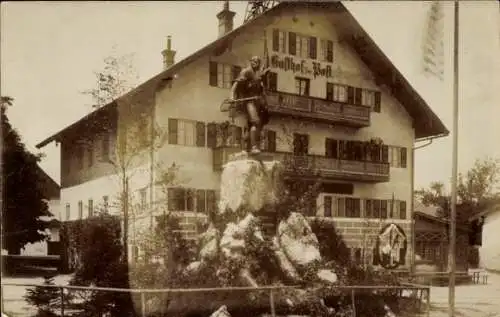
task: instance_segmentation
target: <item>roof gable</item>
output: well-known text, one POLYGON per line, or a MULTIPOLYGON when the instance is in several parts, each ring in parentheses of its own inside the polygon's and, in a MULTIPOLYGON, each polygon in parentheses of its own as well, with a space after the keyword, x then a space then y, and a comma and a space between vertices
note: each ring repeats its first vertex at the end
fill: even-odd
MULTIPOLYGON (((340 29, 342 38, 354 49, 360 58, 374 74, 378 85, 385 84, 394 96, 406 110, 413 119, 416 139, 446 136, 449 132, 442 122, 410 84, 357 21, 344 5, 339 1, 331 2, 306 3, 288 2, 282 2, 255 18, 249 21, 214 41, 153 77, 125 95, 124 97, 133 97, 146 101, 151 100, 150 96, 163 87, 165 82, 171 80, 179 70, 207 54, 223 51, 231 42, 237 36, 259 21, 278 16, 280 12, 302 6, 312 9, 329 10, 324 12, 343 13, 342 18, 337 22, 343 25, 340 29)), ((66 128, 36 145, 39 148, 60 137, 66 128)), ((104 107, 110 107, 113 102, 104 107)), ((84 119, 82 119, 72 125, 73 126, 84 119)))

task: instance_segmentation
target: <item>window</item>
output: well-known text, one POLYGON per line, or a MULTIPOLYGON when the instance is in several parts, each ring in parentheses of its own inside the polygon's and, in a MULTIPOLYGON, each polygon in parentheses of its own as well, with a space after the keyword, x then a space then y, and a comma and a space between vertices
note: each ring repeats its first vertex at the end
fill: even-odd
POLYGON ((104 160, 108 160, 109 158, 109 153, 110 141, 109 143, 110 134, 107 132, 105 132, 102 136, 101 142, 102 150, 101 148, 102 155, 102 159, 104 160))
POLYGON ((94 200, 90 199, 88 201, 88 216, 91 217, 92 217, 94 212, 93 201, 94 200))
POLYGON ((399 201, 399 218, 402 219, 406 219, 406 201, 399 201))
POLYGON ((278 52, 286 54, 287 52, 287 32, 282 30, 274 29, 273 32, 273 41, 272 45, 273 49, 274 52, 278 52))
POLYGON ((141 209, 145 209, 147 206, 147 190, 144 188, 139 191, 140 197, 140 207, 141 209))
POLYGON ((266 130, 266 129, 262 131, 261 142, 261 148, 263 151, 270 152, 276 152, 276 132, 271 130, 266 130))
POLYGON ((78 203, 78 219, 82 219, 83 217, 83 203, 84 202, 80 201, 78 203))
POLYGON ((388 149, 388 154, 390 166, 396 168, 406 168, 407 166, 407 149, 404 147, 390 146, 388 149))
POLYGON ((203 122, 199 122, 190 120, 177 119, 169 118, 168 122, 168 126, 169 136, 168 135, 169 144, 173 144, 189 146, 194 146, 205 147, 205 125, 203 122))
POLYGON ((265 85, 266 89, 270 91, 277 91, 277 73, 273 72, 269 72, 267 75, 265 85))
POLYGON ((87 144, 87 149, 88 163, 88 167, 89 167, 93 166, 94 162, 94 153, 93 144, 90 140, 87 144))
POLYGON ((341 102, 347 102, 348 98, 348 86, 344 85, 331 83, 327 83, 326 91, 327 89, 326 98, 327 100, 341 102))
POLYGON ((324 208, 324 216, 327 217, 331 217, 332 215, 332 197, 330 196, 325 195, 324 198, 324 204, 323 202, 324 208))
POLYGON ((168 211, 195 211, 201 213, 214 212, 216 209, 216 196, 214 190, 196 189, 188 189, 178 187, 180 188, 168 188, 168 211))
POLYGON ((209 65, 209 84, 212 86, 222 88, 231 88, 234 81, 241 71, 241 67, 234 65, 219 63, 211 61, 209 65))
POLYGON ((333 62, 333 41, 324 39, 320 39, 320 47, 318 60, 328 62, 333 62))
POLYGON ((65 220, 68 221, 70 220, 70 204, 68 203, 66 203, 65 210, 66 208, 65 212, 66 212, 65 216, 65 220))
POLYGON ((82 168, 83 170, 83 166, 84 150, 83 145, 79 144, 78 146, 77 144, 76 152, 77 168, 81 170, 82 168))
POLYGON ((103 200, 104 212, 107 213, 109 212, 109 198, 106 194, 104 197, 103 195, 103 200))
POLYGON ((207 147, 211 148, 215 148, 217 144, 217 124, 213 123, 208 123, 207 126, 207 147))
POLYGON ((295 77, 295 82, 296 92, 298 95, 305 96, 309 96, 310 80, 306 78, 295 77))
POLYGON ((171 211, 194 211, 193 193, 193 189, 177 188, 169 188, 168 191, 168 209, 171 211))
POLYGON ((306 155, 308 154, 309 142, 309 135, 305 134, 301 134, 295 133, 293 135, 293 153, 296 155, 306 155))
POLYGON ((361 217, 360 199, 358 198, 345 198, 346 213, 346 217, 357 218, 361 217))
POLYGON ((366 106, 370 106, 374 112, 380 112, 381 94, 380 92, 365 89, 361 89, 361 104, 366 106))

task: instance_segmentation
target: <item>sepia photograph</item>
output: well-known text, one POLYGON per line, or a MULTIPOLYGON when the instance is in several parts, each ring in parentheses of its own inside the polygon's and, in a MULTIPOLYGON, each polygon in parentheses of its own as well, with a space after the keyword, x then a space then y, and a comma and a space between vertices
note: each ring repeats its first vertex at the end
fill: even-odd
POLYGON ((448 0, 184 1, 2 1, 0 27, 1 160, 0 179, 1 237, 1 317, 494 317, 500 314, 500 0, 448 0))

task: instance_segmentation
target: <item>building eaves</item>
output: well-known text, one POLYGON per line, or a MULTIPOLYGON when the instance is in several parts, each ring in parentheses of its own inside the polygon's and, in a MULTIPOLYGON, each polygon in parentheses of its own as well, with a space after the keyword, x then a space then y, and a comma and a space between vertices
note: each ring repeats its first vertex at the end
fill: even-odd
MULTIPOLYGON (((277 15, 283 10, 296 6, 304 6, 344 13, 348 27, 344 29, 343 37, 356 51, 365 64, 370 68, 380 82, 386 84, 391 90, 393 94, 408 112, 413 119, 416 139, 447 136, 449 132, 445 126, 425 101, 416 91, 407 80, 378 46, 344 5, 339 1, 331 1, 333 2, 311 3, 282 2, 262 14, 231 31, 153 77, 118 99, 135 96, 143 100, 151 100, 150 97, 168 81, 172 79, 176 73, 192 62, 212 51, 222 50, 239 34, 258 21, 277 15)), ((95 111, 39 143, 35 146, 40 148, 51 142, 59 139, 70 128, 77 125, 86 120, 89 116, 94 115, 116 103, 114 100, 113 102, 95 111)))

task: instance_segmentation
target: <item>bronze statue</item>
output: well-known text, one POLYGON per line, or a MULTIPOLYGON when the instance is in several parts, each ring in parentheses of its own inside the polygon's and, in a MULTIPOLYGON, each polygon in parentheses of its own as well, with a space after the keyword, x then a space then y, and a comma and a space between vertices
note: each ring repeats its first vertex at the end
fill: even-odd
POLYGON ((255 56, 250 59, 250 65, 242 70, 237 78, 236 78, 231 90, 230 102, 235 103, 241 103, 241 107, 246 117, 247 123, 246 133, 244 138, 246 142, 246 150, 255 154, 260 152, 260 137, 262 129, 269 121, 269 117, 264 92, 264 86, 265 76, 270 69, 261 70, 261 59, 255 56))

